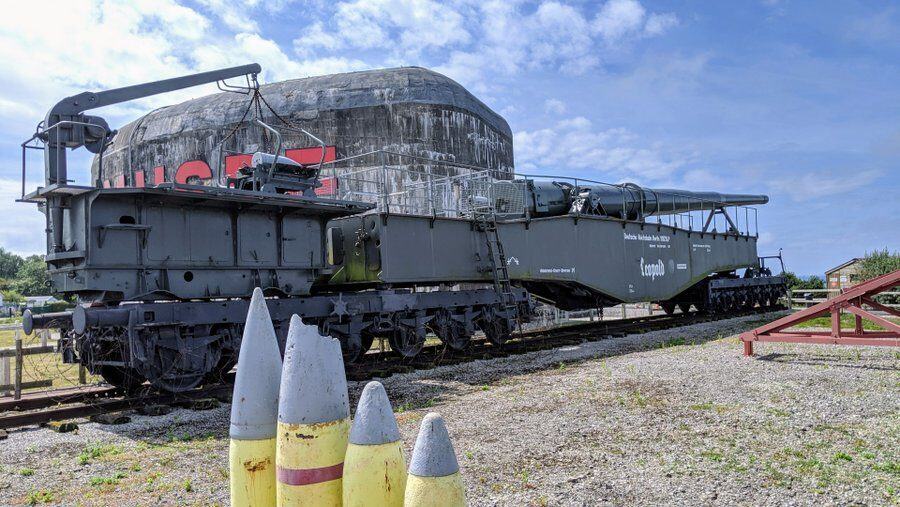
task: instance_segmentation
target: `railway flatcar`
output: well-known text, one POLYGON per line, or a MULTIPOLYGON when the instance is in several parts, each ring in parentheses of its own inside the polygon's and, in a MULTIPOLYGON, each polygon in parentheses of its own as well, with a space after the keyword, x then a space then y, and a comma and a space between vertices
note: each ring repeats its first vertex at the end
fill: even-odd
POLYGON ((767 196, 654 189, 565 178, 525 176, 383 149, 371 151, 332 171, 341 161, 320 159, 306 164, 286 155, 282 142, 282 130, 318 137, 266 107, 255 80, 260 67, 256 64, 100 92, 88 92, 59 101, 22 149, 38 146, 44 150, 45 184, 21 199, 38 205, 47 219, 47 263, 54 291, 77 298, 74 311, 48 315, 25 315, 25 329, 58 327, 64 361, 82 364, 114 385, 132 388, 147 382, 163 391, 179 392, 218 378, 236 364, 244 318, 253 288, 263 288, 276 328, 283 340, 290 317, 295 314, 341 341, 347 361, 357 360, 379 336, 387 339, 395 352, 408 357, 416 356, 431 331, 451 349, 464 350, 477 330, 498 346, 532 313, 536 299, 566 309, 599 308, 624 302, 655 301, 670 313, 675 309, 720 312, 774 304, 784 288, 782 278, 770 274, 760 264, 750 218, 767 196), (85 114, 90 109, 208 82, 217 82, 246 76, 249 114, 240 127, 265 132, 273 141, 272 153, 259 151, 218 186, 188 180, 106 188, 100 180, 89 186, 72 185, 67 176, 66 150, 84 147, 97 154, 100 165, 116 135, 102 118, 85 114))

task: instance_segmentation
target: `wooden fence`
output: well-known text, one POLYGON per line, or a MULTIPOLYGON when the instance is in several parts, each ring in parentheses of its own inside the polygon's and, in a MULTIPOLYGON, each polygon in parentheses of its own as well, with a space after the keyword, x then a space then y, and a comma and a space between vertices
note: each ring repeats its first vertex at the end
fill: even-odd
MULTIPOLYGON (((38 345, 23 346, 23 340, 21 330, 16 330, 14 341, 15 345, 11 348, 0 348, 0 396, 8 396, 12 394, 15 399, 21 399, 22 390, 48 387, 52 387, 53 379, 39 379, 23 381, 24 365, 26 356, 52 353, 56 351, 56 340, 51 339, 49 330, 39 330, 37 335, 38 345)), ((87 375, 84 367, 79 365, 79 383, 85 384, 87 375)))
MULTIPOLYGON (((791 289, 790 293, 791 309, 809 307, 832 298, 840 294, 840 289, 791 289)), ((900 291, 892 291, 879 294, 881 296, 900 296, 900 291)), ((900 308, 900 304, 883 304, 886 306, 894 308, 900 308)))

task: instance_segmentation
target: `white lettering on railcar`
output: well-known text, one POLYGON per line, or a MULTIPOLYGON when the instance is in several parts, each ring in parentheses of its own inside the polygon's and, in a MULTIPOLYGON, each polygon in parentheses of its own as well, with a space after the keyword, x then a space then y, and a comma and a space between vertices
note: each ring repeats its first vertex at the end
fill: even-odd
POLYGON ((624 232, 623 235, 624 240, 633 241, 651 242, 662 243, 668 243, 671 239, 669 235, 659 234, 632 233, 624 232))
POLYGON ((539 273, 544 274, 574 274, 577 268, 573 267, 554 267, 552 268, 539 268, 539 273))
POLYGON ((642 277, 649 278, 653 281, 658 277, 665 276, 666 273, 665 264, 661 259, 651 263, 645 262, 645 260, 642 256, 640 259, 640 270, 642 277))

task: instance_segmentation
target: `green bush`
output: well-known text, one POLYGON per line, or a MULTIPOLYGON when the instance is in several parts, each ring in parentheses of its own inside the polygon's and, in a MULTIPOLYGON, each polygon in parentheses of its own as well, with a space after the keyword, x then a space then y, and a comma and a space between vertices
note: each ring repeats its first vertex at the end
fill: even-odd
MULTIPOLYGON (((861 281, 869 280, 900 269, 900 252, 890 252, 886 247, 884 250, 869 252, 860 260, 858 271, 861 281)), ((876 296, 875 300, 883 304, 900 304, 900 297, 896 296, 880 295, 882 296, 876 296)), ((894 287, 891 291, 900 291, 900 287, 894 287)))
POLYGON ((58 312, 63 311, 68 309, 72 306, 69 302, 65 301, 57 301, 59 302, 50 303, 44 307, 47 312, 58 312))

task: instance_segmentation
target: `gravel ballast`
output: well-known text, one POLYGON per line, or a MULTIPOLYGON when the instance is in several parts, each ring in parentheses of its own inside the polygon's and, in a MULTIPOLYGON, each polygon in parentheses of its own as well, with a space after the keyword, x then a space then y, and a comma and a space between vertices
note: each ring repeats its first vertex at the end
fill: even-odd
MULTIPOLYGON (((408 457, 421 419, 429 410, 442 413, 452 434, 471 505, 528 505, 667 504, 720 505, 899 504, 900 498, 900 354, 897 349, 775 344, 757 345, 758 359, 745 359, 735 335, 775 316, 739 318, 525 354, 396 375, 383 380, 397 414, 408 457)), ((77 433, 60 434, 37 428, 12 431, 0 445, 0 505, 34 502, 52 505, 228 505, 228 405, 206 411, 176 410, 162 417, 132 415, 132 422, 111 427, 82 421, 77 433)), ((352 405, 364 383, 350 383, 352 405)))

